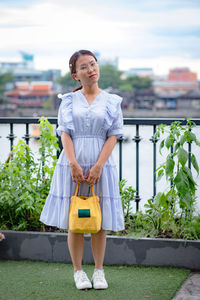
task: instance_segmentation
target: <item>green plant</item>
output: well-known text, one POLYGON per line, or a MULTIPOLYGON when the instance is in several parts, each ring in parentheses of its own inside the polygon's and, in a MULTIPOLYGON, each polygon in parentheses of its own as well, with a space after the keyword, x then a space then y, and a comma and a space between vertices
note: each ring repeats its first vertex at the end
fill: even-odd
POLYGON ((146 216, 153 226, 153 230, 159 235, 169 232, 177 237, 188 237, 191 228, 191 238, 199 236, 198 232, 195 233, 194 218, 194 205, 197 198, 195 194, 197 185, 193 177, 193 175, 190 169, 186 164, 190 158, 192 165, 199 175, 199 167, 194 153, 190 152, 185 146, 193 142, 198 146, 200 146, 200 142, 198 141, 196 135, 191 131, 196 125, 188 118, 186 126, 182 126, 180 122, 173 122, 168 130, 166 125, 160 124, 154 137, 155 139, 160 138, 161 134, 167 133, 167 137, 162 139, 159 150, 160 154, 164 146, 168 152, 166 160, 156 171, 158 175, 157 180, 158 181, 165 175, 168 183, 168 187, 165 191, 157 193, 153 201, 149 200, 145 207, 147 208, 146 212, 146 216))
POLYGON ((39 125, 41 133, 39 141, 41 145, 39 149, 40 156, 39 160, 40 164, 40 172, 42 169, 43 177, 47 174, 51 176, 53 175, 53 172, 57 162, 57 157, 55 153, 54 154, 55 150, 59 152, 58 138, 54 135, 53 131, 53 127, 46 118, 42 117, 41 117, 39 121, 40 121, 40 125, 39 125), (52 164, 53 168, 48 166, 52 164))
POLYGON ((134 201, 135 196, 135 192, 137 192, 130 186, 126 187, 127 180, 123 179, 120 181, 119 182, 119 187, 122 204, 123 211, 125 222, 125 226, 128 227, 131 225, 130 223, 131 215, 132 217, 131 208, 131 202, 134 201))
POLYGON ((57 140, 53 133, 53 126, 43 117, 41 117, 40 122, 41 137, 39 141, 40 145, 39 150, 39 158, 35 159, 34 155, 27 144, 23 140, 19 140, 18 144, 12 148, 12 153, 13 157, 11 160, 11 154, 5 163, 0 165, 0 212, 1 210, 0 219, 0 228, 4 229, 23 230, 38 228, 42 227, 43 225, 39 220, 40 214, 46 198, 48 194, 53 173, 56 164, 57 158, 53 151, 59 150, 57 140))

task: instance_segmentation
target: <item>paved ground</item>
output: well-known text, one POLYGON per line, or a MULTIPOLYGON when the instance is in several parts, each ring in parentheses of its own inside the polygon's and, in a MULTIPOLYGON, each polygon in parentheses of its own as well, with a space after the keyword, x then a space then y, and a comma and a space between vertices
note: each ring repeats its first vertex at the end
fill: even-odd
POLYGON ((200 271, 198 272, 192 272, 186 281, 185 281, 180 289, 172 300, 200 300, 200 271))

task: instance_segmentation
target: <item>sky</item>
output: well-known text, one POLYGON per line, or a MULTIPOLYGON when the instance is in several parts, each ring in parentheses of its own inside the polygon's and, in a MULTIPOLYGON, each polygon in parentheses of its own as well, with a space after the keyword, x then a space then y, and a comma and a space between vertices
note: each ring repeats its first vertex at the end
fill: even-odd
POLYGON ((33 54, 36 69, 61 69, 63 74, 69 71, 68 62, 71 55, 79 49, 88 49, 92 51, 98 51, 103 59, 119 59, 119 69, 124 70, 131 68, 147 67, 153 68, 155 75, 167 75, 170 69, 177 67, 188 67, 200 77, 200 0, 194 0, 88 0, 15 0, 0 0, 0 61, 21 61, 20 50, 33 54))

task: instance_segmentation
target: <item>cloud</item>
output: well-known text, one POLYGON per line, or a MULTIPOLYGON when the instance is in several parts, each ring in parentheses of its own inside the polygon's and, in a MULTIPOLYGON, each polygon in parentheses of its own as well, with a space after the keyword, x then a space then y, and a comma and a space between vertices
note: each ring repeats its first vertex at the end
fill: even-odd
POLYGON ((96 45, 97 48, 102 43, 109 43, 112 39, 112 43, 116 45, 119 43, 125 42, 125 36, 120 28, 118 24, 103 20, 97 16, 81 10, 76 9, 72 6, 61 6, 52 1, 44 1, 43 3, 31 5, 30 8, 13 10, 6 9, 5 12, 4 18, 0 20, 1 34, 1 39, 5 40, 5 44, 0 47, 4 49, 6 45, 16 47, 27 45, 27 48, 31 47, 39 49, 53 49, 58 48, 63 49, 63 47, 71 48, 77 45, 96 45), (8 32, 8 29, 14 25, 16 25, 12 32, 8 32), (28 25, 23 27, 22 28, 21 22, 28 25))
POLYGON ((187 9, 194 8, 199 8, 200 5, 199 0, 166 0, 162 1, 158 0, 142 0, 138 1, 128 0, 120 1, 122 0, 108 0, 107 3, 112 3, 112 5, 119 6, 122 10, 125 6, 130 12, 130 10, 134 10, 142 12, 171 12, 175 10, 179 10, 181 8, 187 9))
POLYGON ((25 8, 29 6, 30 6, 30 4, 37 2, 39 2, 39 0, 18 0, 20 1, 12 0, 1 0, 1 6, 15 8, 25 8))
POLYGON ((22 24, 18 24, 12 23, 14 24, 0 24, 0 30, 1 28, 4 29, 14 29, 18 28, 31 27, 39 27, 39 25, 22 24))
POLYGON ((152 29, 152 33, 159 36, 176 37, 182 37, 180 38, 191 37, 200 37, 200 26, 191 26, 190 28, 186 27, 188 26, 178 27, 177 26, 172 28, 166 27, 154 28, 152 29))
POLYGON ((0 56, 2 57, 6 53, 10 56, 15 56, 19 49, 35 54, 35 61, 37 65, 41 66, 58 67, 63 68, 71 54, 78 49, 89 49, 99 51, 103 56, 112 58, 117 56, 122 59, 144 59, 153 60, 160 57, 181 57, 185 59, 192 59, 200 57, 200 45, 199 40, 200 30, 200 2, 193 0, 167 0, 163 1, 157 0, 142 0, 138 1, 126 0, 122 1, 118 0, 87 1, 87 5, 84 5, 82 0, 66 0, 12 1, 0 1, 0 39, 4 42, 0 44, 0 56))

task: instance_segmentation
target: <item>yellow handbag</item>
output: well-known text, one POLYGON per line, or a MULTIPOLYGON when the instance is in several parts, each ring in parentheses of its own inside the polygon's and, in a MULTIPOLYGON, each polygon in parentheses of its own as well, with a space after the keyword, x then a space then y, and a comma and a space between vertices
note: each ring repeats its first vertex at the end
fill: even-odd
POLYGON ((80 233, 97 233, 101 228, 101 211, 99 203, 99 197, 95 195, 93 186, 91 186, 92 196, 86 197, 88 196, 77 196, 78 194, 79 184, 77 184, 74 196, 71 197, 71 202, 69 212, 69 229, 71 232, 80 233))

